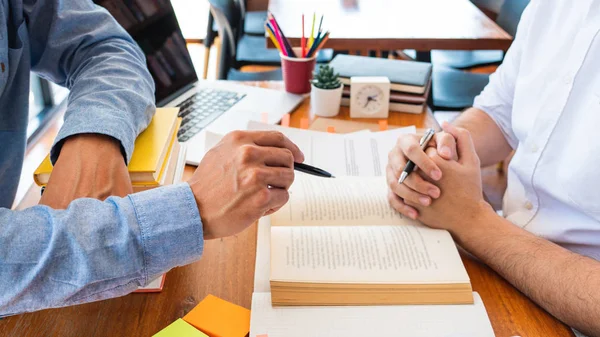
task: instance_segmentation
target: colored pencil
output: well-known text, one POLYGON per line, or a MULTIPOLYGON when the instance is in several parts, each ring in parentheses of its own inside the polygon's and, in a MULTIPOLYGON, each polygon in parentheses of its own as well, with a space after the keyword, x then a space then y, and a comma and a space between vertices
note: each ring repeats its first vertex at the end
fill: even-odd
POLYGON ((307 53, 307 57, 312 57, 312 56, 314 53, 314 51, 318 45, 319 42, 322 37, 321 34, 321 32, 320 31, 314 39, 313 43, 309 49, 309 50, 307 53))
POLYGON ((285 56, 289 56, 287 48, 285 48, 285 45, 281 36, 280 32, 275 24, 275 22, 273 18, 270 18, 271 25, 277 39, 282 48, 282 51, 285 56))
POLYGON ((321 32, 322 26, 324 15, 322 15, 320 21, 318 29, 319 32, 321 32))
POLYGON ((304 14, 302 14, 302 34, 301 41, 302 57, 303 59, 306 55, 305 50, 306 46, 306 42, 304 32, 304 14))
POLYGON ((315 25, 316 13, 313 13, 312 25, 311 30, 311 34, 309 40, 308 47, 309 49, 312 48, 314 41, 314 27, 315 25))
POLYGON ((321 40, 319 44, 314 52, 314 54, 318 53, 323 47, 327 41, 329 37, 329 32, 327 32, 321 40))
POLYGON ((297 57, 297 56, 293 50, 289 41, 285 36, 283 32, 276 19, 272 13, 270 13, 270 16, 274 24, 274 28, 276 28, 281 37, 282 43, 285 47, 287 50, 288 55, 286 56, 293 57, 297 57))
POLYGON ((307 55, 308 58, 313 57, 322 47, 327 40, 329 36, 329 32, 324 33, 326 34, 320 35, 318 40, 315 40, 315 42, 309 51, 307 55))
POLYGON ((285 55, 282 50, 280 45, 277 39, 274 34, 272 27, 268 24, 269 23, 265 24, 265 29, 267 32, 274 45, 281 53, 285 55))

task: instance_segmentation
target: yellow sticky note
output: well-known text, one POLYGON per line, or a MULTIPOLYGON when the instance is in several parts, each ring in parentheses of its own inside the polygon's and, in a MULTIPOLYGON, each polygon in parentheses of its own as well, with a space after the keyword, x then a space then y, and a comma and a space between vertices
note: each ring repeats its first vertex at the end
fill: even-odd
POLYGON ((200 331, 195 328, 180 318, 153 336, 154 337, 208 337, 207 335, 200 331))
POLYGON ((248 334, 250 326, 250 310, 223 300, 212 295, 209 295, 186 315, 182 318, 188 323, 205 333, 211 337, 243 337, 248 334))

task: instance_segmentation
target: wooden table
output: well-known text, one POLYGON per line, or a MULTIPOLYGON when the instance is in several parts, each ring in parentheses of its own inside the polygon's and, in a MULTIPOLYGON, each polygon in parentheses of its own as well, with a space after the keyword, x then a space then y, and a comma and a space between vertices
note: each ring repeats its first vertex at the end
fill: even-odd
MULTIPOLYGON (((269 9, 275 16, 285 35, 290 38, 293 45, 300 46, 301 30, 301 14, 305 12, 305 29, 309 34, 313 11, 317 13, 317 22, 324 13, 323 29, 332 31, 325 47, 340 50, 359 51, 362 55, 369 51, 413 49, 424 52, 434 49, 457 49, 461 50, 492 49, 507 50, 512 41, 512 37, 486 16, 468 0, 313 0, 269 0, 269 9)), ((267 38, 268 45, 273 47, 272 42, 267 38)))
MULTIPOLYGON (((71 307, 43 311, 0 319, 0 337, 57 336, 151 336, 178 318, 183 316, 209 293, 250 309, 253 286, 256 248, 257 226, 255 224, 235 236, 205 242, 204 255, 200 261, 186 266, 173 269, 168 273, 163 291, 155 294, 131 294, 123 297, 71 307)), ((536 305, 488 268, 463 252, 462 258, 471 279, 473 287, 482 297, 497 337, 522 336, 574 336, 569 329, 536 305)), ((392 112, 389 121, 389 125, 415 125, 420 128, 438 125, 430 112, 418 115, 392 112)), ((308 98, 291 116, 291 126, 299 127, 301 118, 311 118, 308 98)), ((282 82, 246 83, 247 84, 282 89, 282 82)), ((350 119, 348 108, 342 108, 338 119, 350 119)), ((187 166, 185 174, 186 179, 190 177, 195 168, 187 166)), ((36 203, 29 197, 26 202, 31 205, 36 203)), ((39 194, 39 189, 32 188, 32 194, 39 194)))

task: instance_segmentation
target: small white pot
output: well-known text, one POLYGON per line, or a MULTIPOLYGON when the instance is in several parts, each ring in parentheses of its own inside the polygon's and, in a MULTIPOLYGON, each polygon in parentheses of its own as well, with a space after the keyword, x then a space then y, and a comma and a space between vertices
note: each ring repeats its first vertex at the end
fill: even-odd
POLYGON ((318 116, 325 117, 333 117, 338 115, 341 103, 343 87, 341 84, 340 87, 335 89, 321 89, 311 84, 311 109, 314 114, 318 116))

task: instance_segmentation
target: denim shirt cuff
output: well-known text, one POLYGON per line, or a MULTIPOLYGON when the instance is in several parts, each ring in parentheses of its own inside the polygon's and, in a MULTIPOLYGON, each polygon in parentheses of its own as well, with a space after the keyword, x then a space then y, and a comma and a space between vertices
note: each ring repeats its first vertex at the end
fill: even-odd
POLYGON ((203 234, 203 227, 195 199, 190 187, 186 182, 180 184, 158 188, 130 195, 130 196, 141 231, 141 241, 143 246, 144 284, 150 281, 151 277, 164 273, 174 266, 180 266, 188 264, 200 258, 203 252, 204 243, 203 234))
MULTIPOLYGON (((122 119, 108 117, 99 119, 97 115, 91 111, 77 115, 72 115, 66 120, 64 125, 59 132, 52 147, 50 157, 52 163, 54 164, 58 158, 64 141, 68 137, 80 134, 102 134, 117 139, 121 144, 121 149, 124 154, 127 165, 131 158, 133 151, 136 134, 134 128, 122 119)), ((122 114, 122 112, 115 112, 114 115, 122 114)))

